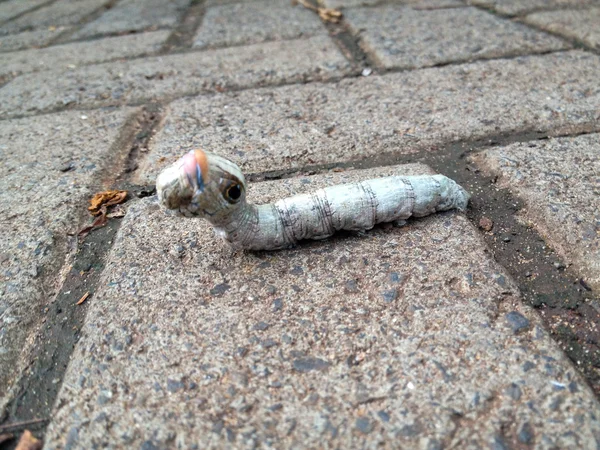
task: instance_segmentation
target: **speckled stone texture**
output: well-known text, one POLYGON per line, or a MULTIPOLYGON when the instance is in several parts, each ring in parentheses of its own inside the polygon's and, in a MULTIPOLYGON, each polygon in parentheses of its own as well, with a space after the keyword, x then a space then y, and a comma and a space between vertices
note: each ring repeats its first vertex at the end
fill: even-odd
POLYGON ((208 8, 197 34, 193 45, 198 48, 237 45, 255 43, 274 40, 289 39, 326 33, 326 29, 316 14, 300 5, 293 6, 291 2, 281 3, 266 0, 243 3, 231 4, 208 8))
POLYGON ((375 0, 322 0, 324 5, 329 8, 347 8, 365 6, 371 6, 383 3, 388 3, 409 5, 416 9, 431 9, 455 7, 460 6, 464 6, 464 2, 460 0, 393 0, 389 1, 375 0))
POLYGON ((495 61, 346 80, 336 84, 281 87, 179 100, 171 104, 163 127, 151 142, 147 159, 141 163, 136 179, 139 183, 153 183, 157 174, 188 150, 198 147, 220 154, 239 163, 246 173, 352 160, 385 154, 405 154, 424 149, 434 151, 451 141, 481 138, 486 135, 530 130, 542 130, 552 133, 563 132, 582 124, 596 123, 600 94, 597 88, 600 57, 587 53, 574 51, 542 56, 525 57, 507 61, 495 61))
POLYGON ((124 0, 117 3, 117 5, 109 10, 94 21, 86 25, 78 32, 74 34, 73 38, 79 38, 112 33, 128 32, 163 27, 172 27, 176 25, 178 20, 188 7, 190 0, 124 0))
POLYGON ((0 68, 0 78, 35 71, 73 69, 78 66, 101 62, 115 59, 140 56, 157 52, 169 36, 169 31, 158 31, 138 34, 54 46, 42 49, 32 49, 2 54, 2 64, 0 68))
POLYGON ((33 114, 70 105, 89 107, 144 102, 225 89, 336 78, 352 72, 350 65, 332 41, 326 35, 312 38, 259 44, 254 45, 138 59, 129 61, 106 63, 63 72, 48 72, 21 76, 0 89, 0 117, 22 114, 33 114))
POLYGON ((526 207, 523 216, 525 220, 533 225, 567 262, 574 264, 577 272, 583 274, 587 283, 596 289, 600 289, 600 135, 593 134, 569 138, 564 138, 518 144, 483 152, 474 158, 478 165, 488 172, 500 176, 499 182, 501 186, 509 188, 525 201, 526 207))
POLYGON ((9 0, 0 3, 0 24, 1 24, 17 16, 26 12, 31 9, 38 7, 50 2, 52 0, 9 0))
POLYGON ((543 9, 554 9, 563 7, 588 5, 598 1, 596 0, 467 0, 469 3, 480 6, 491 8, 503 14, 512 15, 520 15, 531 11, 543 9))
POLYGON ((393 5, 386 5, 373 8, 363 8, 351 9, 345 12, 345 18, 352 31, 360 36, 360 45, 382 67, 403 69, 425 67, 452 62, 541 52, 566 48, 567 44, 561 40, 523 25, 506 20, 472 7, 462 8, 430 10, 418 10, 408 7, 393 5))
POLYGON ((54 27, 33 31, 28 31, 20 33, 0 36, 0 52, 4 52, 20 50, 32 47, 36 47, 45 46, 62 33, 68 31, 71 27, 54 27))
MULTIPOLYGON (((462 215, 447 213, 409 222, 405 227, 382 226, 362 235, 345 234, 329 240, 307 243, 295 249, 269 253, 234 253, 203 222, 169 216, 150 198, 131 206, 116 239, 97 296, 90 300, 86 323, 66 375, 47 436, 46 449, 112 446, 132 448, 254 448, 258 446, 284 448, 504 448, 531 445, 541 448, 589 448, 600 439, 600 407, 587 386, 539 324, 536 315, 523 305, 513 281, 489 256, 477 232, 462 215)), ((403 166, 252 184, 249 198, 263 202, 333 184, 383 175, 429 173, 424 166, 403 166)))
POLYGON ((0 121, 0 221, 2 228, 2 238, 0 242, 0 388, 0 414, 13 393, 12 389, 26 363, 46 306, 50 303, 60 286, 60 269, 74 249, 74 239, 66 234, 75 234, 82 227, 83 217, 87 215, 87 199, 95 190, 100 188, 107 170, 120 162, 116 145, 127 119, 134 111, 127 109, 113 112, 103 111, 72 112, 26 119, 0 121))
POLYGON ((58 0, 46 6, 24 15, 0 27, 0 34, 8 32, 12 33, 23 30, 36 29, 78 24, 82 19, 95 12, 108 3, 109 0, 58 0))
POLYGON ((526 22, 540 27, 546 30, 561 34, 567 37, 576 39, 593 48, 600 49, 600 7, 577 10, 563 10, 537 13, 529 15, 525 19, 526 22))

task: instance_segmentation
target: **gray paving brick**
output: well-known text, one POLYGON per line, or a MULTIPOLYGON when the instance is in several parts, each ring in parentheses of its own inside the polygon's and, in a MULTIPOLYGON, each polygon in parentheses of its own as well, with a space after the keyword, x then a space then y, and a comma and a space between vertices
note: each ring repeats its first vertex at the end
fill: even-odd
POLYGON ((566 48, 568 46, 562 40, 534 30, 526 26, 509 21, 472 7, 464 8, 433 10, 417 10, 407 7, 392 5, 379 6, 381 7, 351 9, 345 12, 346 19, 354 33, 360 34, 361 46, 384 68, 418 68, 458 61, 533 53, 566 48))
MULTIPOLYGON (((477 232, 462 215, 444 214, 409 222, 405 228, 379 227, 363 236, 343 236, 276 253, 232 254, 203 222, 169 216, 150 198, 131 207, 119 232, 96 296, 90 300, 86 323, 67 372, 47 436, 46 449, 64 448, 68 436, 75 436, 79 448, 92 448, 106 444, 131 448, 250 448, 263 445, 278 448, 488 448, 526 436, 541 447, 580 448, 595 442, 600 431, 600 407, 584 381, 545 332, 532 311, 524 306, 510 277, 490 257, 477 232), (394 290, 396 299, 387 303, 385 293, 394 290)), ((285 180, 252 185, 249 193, 256 201, 267 201, 326 185, 395 173, 414 174, 428 171, 420 165, 285 180)))
POLYGON ((70 29, 69 27, 53 27, 34 31, 28 31, 15 34, 0 36, 0 52, 4 52, 20 50, 32 47, 46 46, 48 44, 60 34, 70 29))
POLYGON ((491 8, 501 13, 509 15, 520 15, 532 11, 542 9, 548 9, 573 6, 578 6, 592 4, 598 0, 467 0, 469 3, 480 6, 491 8))
POLYGON ((19 74, 43 70, 51 70, 72 69, 78 66, 101 62, 121 58, 134 57, 157 52, 169 36, 170 31, 157 31, 83 42, 72 43, 40 49, 32 49, 8 53, 2 55, 3 64, 0 68, 0 79, 4 76, 14 76, 19 74))
POLYGON ((383 3, 389 3, 401 5, 407 5, 417 9, 432 9, 453 7, 464 6, 464 2, 460 0, 394 0, 390 1, 374 0, 323 0, 323 4, 327 7, 332 8, 345 8, 365 6, 371 6, 383 3))
POLYGON ((72 71, 22 75, 0 89, 0 117, 21 114, 30 114, 71 105, 91 107, 127 103, 137 103, 216 90, 311 80, 324 80, 349 73, 351 69, 349 64, 332 41, 327 36, 319 36, 310 39, 285 41, 214 50, 147 58, 121 62, 114 62, 79 68, 72 71))
POLYGON ((114 145, 131 110, 127 109, 113 112, 103 111, 73 112, 0 122, 0 221, 3 230, 0 242, 0 373, 0 415, 13 394, 14 384, 27 364, 44 309, 50 305, 60 286, 62 265, 70 260, 75 238, 66 235, 76 233, 82 226, 82 219, 86 211, 87 198, 98 188, 116 153, 114 145), (64 171, 63 167, 72 163, 72 170, 64 171))
POLYGON ((341 81, 336 84, 281 87, 179 100, 171 104, 164 126, 150 144, 150 151, 138 174, 139 183, 153 183, 158 172, 188 150, 200 147, 236 160, 248 173, 359 159, 386 154, 406 154, 425 149, 434 151, 440 146, 453 141, 482 138, 487 135, 532 130, 543 130, 551 133, 568 130, 572 126, 597 122, 600 99, 597 78, 600 68, 600 57, 583 52, 572 52, 524 57, 506 61, 489 61, 341 81))
POLYGON ((172 27, 176 25, 178 20, 185 11, 191 0, 123 0, 94 21, 88 24, 72 36, 74 39, 91 36, 113 33, 145 30, 143 29, 162 27, 172 27))
POLYGON ((48 3, 52 0, 11 0, 0 3, 0 23, 7 21, 33 8, 38 7, 46 3, 48 3))
POLYGON ((509 188, 524 200, 526 206, 523 217, 541 232, 554 249, 568 262, 574 264, 576 270, 583 274, 588 283, 596 289, 600 289, 600 135, 593 134, 570 138, 563 138, 516 144, 501 148, 486 151, 475 157, 475 161, 487 171, 500 176, 499 185, 509 188))
POLYGON ((22 16, 0 27, 0 34, 7 33, 14 33, 18 31, 29 29, 35 29, 78 24, 82 19, 98 10, 110 0, 59 0, 49 5, 22 16))
POLYGON ((525 18, 526 22, 540 27, 546 30, 558 33, 567 37, 576 39, 593 48, 600 49, 600 7, 577 10, 563 10, 531 14, 525 18))
POLYGON ((226 46, 302 37, 326 33, 326 29, 317 15, 300 5, 294 6, 290 3, 284 4, 274 3, 270 0, 233 4, 208 8, 194 41, 194 47, 226 46))

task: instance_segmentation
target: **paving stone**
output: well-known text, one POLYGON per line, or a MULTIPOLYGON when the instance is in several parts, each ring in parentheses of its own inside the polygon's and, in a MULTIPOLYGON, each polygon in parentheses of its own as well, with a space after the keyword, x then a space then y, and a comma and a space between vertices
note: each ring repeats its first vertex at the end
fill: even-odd
POLYGON ((0 36, 0 52, 14 51, 32 47, 38 47, 45 46, 48 44, 60 34, 69 30, 69 27, 53 27, 51 28, 38 30, 0 36))
POLYGON ((33 8, 35 8, 50 2, 52 0, 11 0, 9 1, 5 1, 0 3, 0 23, 7 21, 19 15, 24 13, 33 8))
POLYGON ((294 6, 290 3, 284 4, 273 4, 272 0, 233 4, 208 8, 194 41, 194 47, 229 46, 274 40, 289 39, 325 33, 326 29, 316 14, 300 5, 294 6))
MULTIPOLYGON (((67 371, 47 435, 46 449, 64 448, 69 435, 82 447, 197 448, 376 448, 391 442, 405 448, 498 448, 499 443, 526 438, 542 448, 589 448, 600 436, 600 406, 588 387, 540 325, 538 317, 522 303, 512 279, 490 257, 475 228, 461 214, 441 214, 410 222, 403 228, 379 227, 363 235, 346 235, 319 242, 312 241, 291 250, 268 253, 232 253, 203 222, 169 216, 151 198, 131 206, 116 239, 96 296, 89 303, 87 320, 67 371), (505 316, 517 312, 530 323, 516 331, 505 316), (399 291, 396 299, 387 303, 380 293, 393 287, 399 291), (343 291, 350 279, 358 285, 354 292, 343 291), (282 299, 282 309, 271 308, 276 298, 282 299), (575 382, 577 390, 555 389, 575 382), (210 291, 226 285, 217 295, 210 291)), ((265 202, 325 185, 396 173, 412 174, 428 172, 423 166, 406 166, 258 183, 250 187, 250 197, 265 202)))
POLYGON ((550 244, 566 261, 574 264, 576 270, 582 274, 587 283, 596 289, 600 288, 600 134, 592 134, 569 138, 563 138, 515 144, 481 153, 475 159, 479 165, 487 171, 500 176, 500 185, 509 188, 525 201, 524 219, 537 228, 550 244))
POLYGON ((361 8, 351 9, 345 12, 345 18, 353 32, 360 35, 362 48, 373 56, 377 63, 386 68, 418 68, 459 61, 533 53, 567 48, 567 44, 562 40, 534 30, 529 27, 503 19, 473 7, 435 10, 418 10, 408 7, 392 5, 385 5, 374 8, 361 8))
POLYGON ((532 11, 542 9, 548 9, 564 7, 585 5, 597 2, 597 0, 467 0, 469 3, 480 6, 491 8, 501 13, 509 15, 520 15, 532 11))
POLYGON ((539 26, 546 30, 558 33, 567 37, 577 39, 593 48, 600 49, 600 7, 577 10, 563 10, 547 12, 543 12, 532 14, 526 17, 525 21, 531 24, 539 26))
POLYGON ((171 104, 163 127, 151 142, 147 160, 141 164, 137 178, 140 183, 153 183, 158 172, 190 149, 201 147, 234 160, 248 172, 283 169, 398 154, 406 154, 421 150, 433 151, 452 141, 474 139, 495 134, 534 130, 556 133, 563 132, 579 125, 597 123, 600 100, 597 77, 600 72, 600 57, 583 52, 572 51, 548 55, 524 57, 508 61, 492 61, 345 80, 335 84, 279 87, 226 94, 219 94, 179 100, 171 104))
POLYGON ((73 69, 78 66, 86 65, 121 58, 134 57, 157 52, 169 36, 170 31, 157 31, 83 42, 77 42, 40 49, 32 49, 7 53, 2 55, 3 64, 0 68, 0 79, 4 76, 13 76, 23 73, 45 70, 73 69))
POLYGON ((59 0, 49 5, 22 16, 0 27, 0 34, 7 33, 12 33, 28 29, 34 29, 72 25, 78 24, 82 19, 98 10, 110 0, 59 0))
POLYGON ((390 2, 382 2, 382 0, 323 0, 324 5, 329 8, 345 8, 365 6, 371 6, 383 3, 401 4, 408 5, 416 9, 432 9, 465 6, 464 2, 460 0, 393 0, 390 2))
POLYGON ((20 76, 0 89, 0 116, 37 113, 70 105, 90 107, 129 103, 137 103, 210 91, 298 81, 325 80, 351 73, 351 66, 327 36, 318 36, 310 39, 284 41, 229 48, 108 63, 85 67, 70 71, 51 73, 47 72, 20 76))
POLYGON ((120 2, 97 19, 83 27, 79 32, 75 33, 72 37, 73 39, 98 35, 113 33, 137 31, 150 28, 167 27, 172 27, 176 25, 178 20, 188 7, 190 0, 125 0, 120 2))
POLYGON ((118 111, 99 111, 73 112, 30 118, 0 121, 0 221, 2 225, 2 238, 0 242, 0 384, 0 414, 13 393, 14 384, 27 362, 44 309, 50 304, 60 285, 62 266, 68 258, 75 241, 66 233, 76 233, 81 227, 88 197, 100 184, 116 153, 113 147, 126 120, 133 111, 126 109, 118 111), (63 168, 70 163, 73 167, 66 172, 63 168))

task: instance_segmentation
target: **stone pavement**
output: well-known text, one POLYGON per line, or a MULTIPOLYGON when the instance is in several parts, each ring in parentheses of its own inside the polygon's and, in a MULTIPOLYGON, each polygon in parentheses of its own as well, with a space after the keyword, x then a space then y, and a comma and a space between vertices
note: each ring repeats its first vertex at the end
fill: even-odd
POLYGON ((46 448, 424 448, 597 448, 600 444, 600 177, 599 1, 593 0, 323 0, 323 6, 342 9, 341 23, 323 22, 314 11, 287 0, 0 0, 0 224, 0 448, 13 448, 25 427, 44 439, 46 448), (250 178, 249 197, 262 203, 329 185, 394 174, 444 173, 460 182, 474 196, 468 214, 450 212, 408 222, 405 227, 380 226, 364 234, 347 233, 280 252, 234 253, 215 237, 206 223, 176 217, 159 208, 151 189, 158 173, 183 153, 198 146, 236 161, 250 178), (81 239, 76 234, 92 221, 86 209, 92 193, 113 188, 129 190, 125 216, 81 239))

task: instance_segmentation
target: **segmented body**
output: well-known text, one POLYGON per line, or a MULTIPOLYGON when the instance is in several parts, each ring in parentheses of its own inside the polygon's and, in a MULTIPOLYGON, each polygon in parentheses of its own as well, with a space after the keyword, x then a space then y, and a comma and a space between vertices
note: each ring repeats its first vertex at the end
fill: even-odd
POLYGON ((441 175, 432 176, 395 176, 324 188, 309 194, 304 194, 286 198, 271 204, 257 206, 249 204, 226 224, 216 230, 235 248, 255 250, 271 250, 289 247, 304 239, 324 239, 341 230, 366 231, 378 223, 402 221, 412 216, 421 217, 440 211, 452 209, 465 209, 469 198, 467 193, 451 179, 441 175))
POLYGON ((224 158, 197 150, 186 154, 182 159, 162 173, 157 180, 158 199, 169 209, 175 209, 184 215, 202 217, 212 223, 216 231, 236 249, 261 250, 272 250, 290 247, 304 239, 323 239, 340 230, 365 231, 379 223, 386 222, 403 221, 412 216, 421 217, 440 211, 454 209, 465 210, 470 196, 464 189, 452 180, 442 175, 408 176, 393 176, 334 186, 280 200, 272 204, 256 205, 246 202, 246 186, 243 175, 236 165, 224 158))

